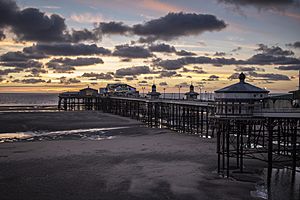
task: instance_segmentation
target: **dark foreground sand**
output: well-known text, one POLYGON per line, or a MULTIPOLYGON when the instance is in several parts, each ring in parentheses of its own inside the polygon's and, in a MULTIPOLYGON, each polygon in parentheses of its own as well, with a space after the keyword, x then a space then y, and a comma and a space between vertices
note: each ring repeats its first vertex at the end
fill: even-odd
POLYGON ((141 123, 134 120, 106 114, 90 112, 63 112, 59 113, 12 113, 0 114, 1 133, 18 131, 39 130, 68 130, 81 128, 112 127, 119 127, 126 126, 127 128, 108 131, 116 138, 97 141, 63 139, 65 140, 4 143, 0 144, 0 199, 4 200, 8 199, 37 200, 49 199, 53 200, 66 199, 98 200, 155 199, 184 199, 189 200, 198 199, 202 200, 211 199, 253 199, 250 195, 250 191, 255 189, 255 183, 250 181, 238 181, 219 177, 216 172, 217 164, 217 159, 214 139, 203 139, 198 137, 182 135, 163 129, 154 129, 143 127, 141 123))

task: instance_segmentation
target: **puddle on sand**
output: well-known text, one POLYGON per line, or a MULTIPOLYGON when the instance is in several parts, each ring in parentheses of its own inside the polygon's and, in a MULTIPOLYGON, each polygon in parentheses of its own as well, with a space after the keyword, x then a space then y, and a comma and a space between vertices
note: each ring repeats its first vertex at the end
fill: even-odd
POLYGON ((71 130, 57 131, 43 131, 29 132, 10 133, 6 133, 0 134, 0 143, 6 142, 27 141, 39 141, 43 140, 72 139, 80 139, 95 140, 112 139, 115 137, 114 136, 109 135, 109 130, 125 129, 130 127, 113 127, 111 128, 102 128, 80 129, 71 130))
POLYGON ((263 174, 263 180, 257 183, 256 186, 256 190, 250 192, 251 196, 254 197, 263 199, 274 200, 299 200, 300 198, 300 175, 299 168, 295 175, 294 179, 293 181, 292 174, 292 170, 287 168, 282 168, 284 169, 273 169, 272 171, 272 175, 270 185, 267 184, 267 169, 264 169, 263 174))

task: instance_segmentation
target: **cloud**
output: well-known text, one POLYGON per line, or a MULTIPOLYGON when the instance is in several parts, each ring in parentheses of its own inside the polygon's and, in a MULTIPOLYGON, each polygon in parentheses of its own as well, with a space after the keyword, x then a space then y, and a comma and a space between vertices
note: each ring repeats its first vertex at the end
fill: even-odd
MULTIPOLYGON (((77 42, 86 40, 89 41, 97 41, 101 39, 101 35, 95 30, 90 31, 86 29, 75 31, 77 30, 68 31, 67 26, 65 23, 65 19, 59 15, 55 14, 48 15, 36 8, 30 8, 20 9, 14 0, 2 0, 0 3, 0 29, 7 29, 16 35, 16 40, 21 41, 27 41, 50 42, 77 42)), ((4 35, 5 36, 1 31, 2 39, 4 35)))
POLYGON ((59 78, 61 84, 65 84, 66 85, 80 83, 81 81, 80 80, 75 78, 70 78, 63 77, 59 78))
MULTIPOLYGON (((269 80, 276 81, 288 81, 291 79, 288 76, 280 74, 268 73, 259 73, 252 71, 250 71, 245 73, 246 75, 247 76, 253 79, 264 80, 271 81, 269 80)), ((234 73, 227 78, 229 79, 238 79, 239 77, 239 73, 234 73)))
POLYGON ((0 56, 0 61, 8 62, 15 61, 27 61, 31 59, 41 59, 49 57, 39 52, 28 53, 20 52, 22 51, 17 51, 15 52, 8 52, 0 56))
POLYGON ((49 62, 45 65, 47 65, 48 69, 52 69, 54 72, 55 73, 73 73, 74 70, 75 72, 75 67, 67 65, 61 64, 62 63, 53 62, 49 62))
POLYGON ((275 64, 279 65, 292 64, 300 64, 300 60, 296 58, 292 57, 280 56, 275 56, 263 54, 256 54, 248 59, 248 60, 243 63, 246 64, 251 64, 262 65, 275 64))
POLYGON ((159 86, 168 86, 168 83, 166 82, 161 82, 160 81, 159 86))
POLYGON ((6 36, 2 30, 0 28, 0 41, 4 40, 6 37, 6 36))
POLYGON ((224 52, 217 52, 213 55, 216 56, 221 57, 226 56, 226 53, 224 52))
POLYGON ((103 22, 99 23, 98 29, 101 33, 106 34, 121 34, 121 35, 129 33, 131 30, 131 28, 123 23, 124 22, 115 22, 111 21, 113 22, 103 22))
POLYGON ((89 73, 85 73, 81 76, 84 77, 88 77, 93 79, 94 80, 100 79, 105 80, 111 80, 115 77, 113 77, 114 73, 110 72, 106 73, 96 73, 93 72, 89 73))
POLYGON ((210 75, 208 79, 203 79, 203 81, 218 81, 219 80, 219 76, 215 75, 211 75, 211 77, 210 75))
POLYGON ((32 68, 27 70, 24 72, 29 72, 30 74, 25 77, 40 77, 40 74, 44 74, 48 72, 48 71, 42 68, 32 68))
POLYGON ((286 7, 287 6, 298 6, 299 1, 297 0, 219 0, 217 1, 222 3, 236 6, 236 8, 240 8, 242 6, 253 6, 259 9, 281 9, 286 7))
POLYGON ((300 48, 300 41, 296 41, 296 42, 288 44, 287 45, 287 46, 295 48, 300 48))
POLYGON ((239 72, 243 72, 256 71, 260 71, 264 72, 265 70, 261 68, 255 67, 237 66, 234 70, 239 72))
POLYGON ((289 56, 294 55, 294 52, 289 50, 284 50, 280 47, 276 46, 269 47, 266 45, 262 44, 258 44, 259 48, 255 50, 257 51, 261 51, 262 53, 263 54, 269 56, 289 56))
POLYGON ((4 62, 0 63, 0 65, 10 67, 14 67, 22 69, 35 68, 41 68, 43 65, 43 63, 37 61, 31 60, 27 60, 29 61, 13 62, 4 62))
POLYGON ((216 18, 215 16, 211 15, 204 14, 178 13, 170 13, 160 18, 151 20, 143 24, 137 24, 132 27, 132 32, 137 35, 149 38, 153 41, 156 40, 166 40, 166 41, 174 39, 183 36, 197 35, 202 33, 206 31, 219 31, 225 28, 226 26, 225 22, 216 18))
POLYGON ((17 83, 30 84, 45 83, 46 81, 42 79, 39 79, 32 78, 28 79, 21 79, 23 80, 16 79, 11 82, 17 83))
POLYGON ((12 69, 6 69, 0 70, 0 76, 7 75, 11 73, 18 73, 23 70, 19 68, 14 68, 12 69))
POLYGON ((33 53, 40 52, 44 53, 48 55, 66 56, 87 55, 110 55, 111 51, 102 47, 98 47, 97 45, 93 44, 89 45, 85 44, 80 44, 60 43, 51 43, 47 44, 43 43, 39 43, 35 45, 32 45, 34 46, 24 48, 23 51, 26 53, 33 53))
POLYGON ((284 70, 288 71, 293 70, 298 70, 296 71, 300 70, 300 65, 290 65, 286 66, 279 66, 275 68, 279 70, 284 70))
POLYGON ((176 55, 181 56, 192 56, 197 55, 195 53, 184 50, 180 50, 182 51, 178 51, 177 50, 176 55))
POLYGON ((102 64, 104 63, 102 59, 101 58, 93 57, 78 57, 74 59, 66 58, 56 58, 51 60, 50 62, 60 63, 65 65, 74 66, 85 66, 97 64, 102 64))
POLYGON ((149 50, 144 48, 145 47, 138 46, 120 45, 115 47, 115 50, 112 55, 121 57, 130 58, 145 58, 152 57, 153 55, 149 50))
POLYGON ((194 57, 189 56, 176 59, 172 60, 166 59, 168 60, 161 60, 153 61, 153 65, 159 66, 167 70, 174 70, 179 69, 186 65, 193 64, 211 64, 215 66, 232 65, 295 65, 300 64, 300 59, 294 57, 288 56, 283 55, 292 55, 284 50, 279 50, 278 49, 274 51, 272 50, 264 50, 264 53, 260 53, 254 55, 248 59, 244 60, 238 60, 234 58, 212 58, 204 56, 194 57))
POLYGON ((202 67, 194 66, 193 69, 190 69, 183 67, 182 72, 186 73, 190 72, 198 74, 206 74, 207 72, 203 70, 203 68, 202 67))
POLYGON ((158 78, 172 77, 173 76, 177 75, 177 72, 175 71, 162 71, 158 73, 160 73, 160 74, 158 78))
POLYGON ((135 66, 133 67, 125 68, 121 68, 117 70, 116 69, 115 76, 116 77, 120 78, 118 77, 130 76, 134 76, 144 74, 150 74, 151 72, 150 68, 147 66, 135 66))
POLYGON ((149 47, 150 51, 155 52, 162 52, 171 53, 176 52, 176 51, 175 47, 167 44, 161 43, 159 44, 153 44, 150 46, 149 47))
POLYGON ((241 48, 243 47, 238 47, 236 48, 231 50, 231 52, 237 52, 243 49, 241 48))
POLYGON ((265 74, 261 74, 254 72, 248 72, 249 75, 255 78, 261 78, 265 80, 269 80, 278 81, 282 80, 287 81, 285 80, 290 80, 290 78, 288 76, 280 74, 269 73, 265 74))

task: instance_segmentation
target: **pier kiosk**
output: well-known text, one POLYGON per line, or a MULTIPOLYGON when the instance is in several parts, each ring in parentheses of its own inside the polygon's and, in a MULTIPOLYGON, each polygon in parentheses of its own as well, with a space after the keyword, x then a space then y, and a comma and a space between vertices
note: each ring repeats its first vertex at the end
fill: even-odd
POLYGON ((198 98, 196 97, 200 94, 194 91, 194 87, 191 83, 190 87, 190 91, 186 93, 185 93, 187 101, 188 100, 194 100, 198 98))
POLYGON ((161 94, 162 93, 157 92, 156 90, 156 86, 157 85, 153 84, 152 87, 151 93, 150 91, 147 95, 151 97, 149 98, 153 100, 155 99, 159 99, 159 98, 161 94))

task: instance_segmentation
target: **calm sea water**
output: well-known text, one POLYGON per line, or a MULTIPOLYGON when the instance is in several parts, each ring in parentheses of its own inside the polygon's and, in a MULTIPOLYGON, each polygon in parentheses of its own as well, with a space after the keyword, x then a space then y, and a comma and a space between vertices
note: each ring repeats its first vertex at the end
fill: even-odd
MULTIPOLYGON (((57 105, 58 101, 58 94, 48 93, 0 93, 0 106, 11 106, 32 105, 57 105)), ((181 99, 185 97, 183 93, 179 95, 178 93, 162 93, 160 98, 177 99, 181 99)), ((201 94, 201 99, 205 100, 213 98, 213 94, 209 93, 205 94, 201 94)), ((200 98, 198 95, 198 99, 200 98)))
POLYGON ((0 93, 0 105, 4 106, 23 105, 57 105, 58 99, 58 94, 40 93, 0 93))

